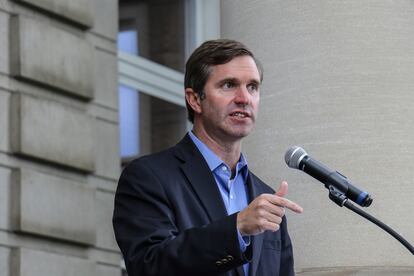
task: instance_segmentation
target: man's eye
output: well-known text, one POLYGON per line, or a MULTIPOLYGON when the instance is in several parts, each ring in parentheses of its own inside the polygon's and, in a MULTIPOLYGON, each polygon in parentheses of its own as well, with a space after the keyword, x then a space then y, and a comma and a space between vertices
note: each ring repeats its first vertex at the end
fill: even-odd
POLYGON ((248 88, 249 92, 254 92, 258 91, 258 85, 256 84, 252 84, 248 85, 248 88))
POLYGON ((225 82, 222 86, 223 89, 230 89, 234 87, 235 86, 234 83, 230 82, 225 82))

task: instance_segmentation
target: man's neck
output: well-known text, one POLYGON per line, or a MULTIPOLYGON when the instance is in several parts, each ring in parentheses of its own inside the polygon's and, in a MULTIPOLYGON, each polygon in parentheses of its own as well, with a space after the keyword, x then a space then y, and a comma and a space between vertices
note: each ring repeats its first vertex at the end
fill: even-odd
POLYGON ((236 167, 236 165, 240 158, 241 150, 241 140, 230 141, 226 141, 210 135, 205 131, 194 128, 192 131, 195 135, 200 140, 220 158, 226 165, 230 167, 233 172, 236 167))

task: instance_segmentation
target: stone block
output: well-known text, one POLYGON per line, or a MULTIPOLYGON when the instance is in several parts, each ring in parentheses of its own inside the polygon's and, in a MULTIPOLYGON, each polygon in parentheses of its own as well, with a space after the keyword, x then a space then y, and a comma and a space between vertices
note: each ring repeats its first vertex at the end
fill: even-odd
POLYGON ((94 52, 93 48, 85 39, 63 30, 56 27, 51 24, 46 24, 39 21, 19 16, 13 16, 11 20, 11 52, 10 56, 11 60, 11 71, 12 75, 20 79, 29 81, 52 87, 73 95, 87 99, 93 98, 94 86, 94 52))
POLYGON ((109 192, 97 191, 96 198, 97 224, 100 226, 97 229, 97 234, 96 245, 98 248, 102 248, 112 250, 120 250, 115 240, 115 238, 112 223, 112 218, 114 203, 114 194, 109 192))
POLYGON ((11 275, 16 276, 48 275, 49 276, 92 276, 96 275, 96 264, 92 261, 69 256, 60 255, 52 253, 29 249, 21 248, 16 248, 12 250, 11 257, 11 275))
POLYGON ((97 275, 102 276, 121 276, 121 271, 120 267, 117 267, 105 265, 97 265, 97 275))
POLYGON ((120 164, 119 141, 119 129, 117 124, 111 123, 101 120, 96 120, 97 132, 96 136, 100 138, 96 140, 96 162, 95 160, 96 167, 95 174, 106 178, 113 179, 118 179, 120 172, 120 164))
MULTIPOLYGON (((9 126, 9 104, 10 94, 4 91, 0 90, 0 129, 3 131, 0 131, 0 151, 5 151, 6 153, 9 149, 9 138, 8 134, 9 126)), ((1 60, 1 56, 0 54, 0 58, 1 60)))
POLYGON ((7 39, 9 36, 9 15, 1 11, 0 12, 0 36, 2 39, 2 43, 0 43, 0 72, 5 73, 5 74, 9 73, 9 53, 7 39))
POLYGON ((94 244, 96 237, 96 230, 95 191, 84 184, 78 183, 71 180, 26 169, 14 170, 12 176, 13 181, 12 190, 12 217, 13 227, 16 231, 67 240, 87 244, 94 244))
MULTIPOLYGON (((11 276, 10 271, 10 249, 5 247, 1 247, 0 245, 0 275, 5 276, 11 276)), ((115 273, 114 275, 116 275, 115 273)))
POLYGON ((12 151, 19 154, 44 160, 86 171, 93 171, 95 166, 94 148, 95 140, 95 127, 93 118, 79 110, 53 101, 18 94, 14 94, 11 100, 11 126, 10 130, 12 151))
POLYGON ((94 20, 93 16, 92 3, 93 0, 14 0, 14 1, 32 6, 46 11, 52 13, 58 17, 62 17, 66 19, 88 28, 93 26, 93 22, 94 20))
MULTIPOLYGON (((10 219, 10 198, 11 176, 11 170, 7 168, 3 167, 0 167, 0 229, 2 229, 7 230, 11 228, 10 219)), ((2 274, 0 273, 0 275, 4 275, 2 274)))
POLYGON ((95 64, 96 62, 95 71, 95 102, 101 105, 112 108, 118 110, 118 77, 117 60, 117 56, 97 49, 95 52, 95 64))
POLYGON ((102 35, 115 41, 117 39, 118 27, 118 1, 114 0, 93 0, 94 4, 95 18, 95 22, 94 26, 93 31, 102 35))

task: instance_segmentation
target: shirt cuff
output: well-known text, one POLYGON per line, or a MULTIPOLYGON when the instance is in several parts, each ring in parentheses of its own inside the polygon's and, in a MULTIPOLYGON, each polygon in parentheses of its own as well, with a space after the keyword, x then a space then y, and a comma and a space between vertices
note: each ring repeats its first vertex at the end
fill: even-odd
POLYGON ((245 252, 247 248, 250 245, 251 241, 250 236, 245 236, 243 237, 240 233, 238 229, 237 230, 238 238, 241 251, 244 252, 245 252))

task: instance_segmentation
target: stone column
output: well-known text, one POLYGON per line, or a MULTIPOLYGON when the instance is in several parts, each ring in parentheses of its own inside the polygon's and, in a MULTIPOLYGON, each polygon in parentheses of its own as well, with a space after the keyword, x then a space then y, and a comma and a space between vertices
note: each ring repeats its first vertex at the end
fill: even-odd
POLYGON ((117 56, 116 46, 117 28, 117 1, 107 0, 18 0, 12 1, 0 0, 0 275, 10 276, 47 275, 96 275, 111 276, 120 275, 120 254, 113 235, 111 221, 114 194, 120 167, 118 143, 117 56))
POLYGON ((329 200, 327 191, 322 184, 302 172, 287 168, 283 158, 285 151, 292 145, 302 146, 313 157, 339 171, 371 193, 374 198, 373 204, 366 210, 392 227, 409 241, 414 244, 414 165, 414 16, 414 4, 410 1, 324 1, 222 0, 222 37, 238 39, 250 46, 264 64, 264 81, 261 92, 261 110, 255 131, 243 144, 250 166, 263 179, 275 187, 284 179, 289 182, 289 197, 302 205, 305 211, 301 216, 287 212, 290 232, 293 239, 298 275, 412 275, 414 271, 413 255, 383 230, 348 210, 337 206, 329 200))

